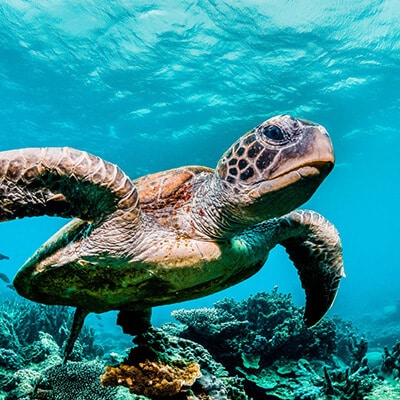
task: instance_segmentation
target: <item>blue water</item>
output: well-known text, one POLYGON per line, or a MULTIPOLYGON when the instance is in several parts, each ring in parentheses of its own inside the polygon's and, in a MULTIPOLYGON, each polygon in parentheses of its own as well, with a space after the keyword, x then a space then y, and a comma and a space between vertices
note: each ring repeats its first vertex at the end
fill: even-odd
MULTIPOLYGON (((237 137, 272 115, 284 113, 320 122, 330 131, 336 154, 336 167, 306 206, 321 212, 337 226, 342 236, 347 277, 342 283, 336 302, 331 312, 347 316, 382 310, 400 298, 399 228, 400 224, 400 133, 400 4, 398 0, 317 2, 310 0, 152 1, 75 1, 43 0, 32 2, 10 0, 0 2, 0 150, 33 146, 70 146, 89 151, 118 164, 131 177, 188 164, 215 166, 221 154, 237 137)), ((0 252, 11 258, 0 262, 0 271, 12 276, 37 247, 66 221, 55 218, 34 218, 0 224, 0 252)), ((282 292, 292 292, 296 304, 303 304, 304 297, 296 272, 282 249, 274 249, 265 267, 256 276, 224 292, 183 305, 189 307, 208 305, 225 296, 241 299, 259 291, 269 291, 277 284, 282 292)), ((169 320, 169 306, 155 310, 154 323, 169 320)), ((0 293, 3 298, 15 295, 0 280, 0 293)))

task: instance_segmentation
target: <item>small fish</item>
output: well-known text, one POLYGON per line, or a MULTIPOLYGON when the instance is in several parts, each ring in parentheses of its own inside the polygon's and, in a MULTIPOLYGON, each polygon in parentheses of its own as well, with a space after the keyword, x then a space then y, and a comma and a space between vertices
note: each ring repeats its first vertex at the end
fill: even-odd
POLYGON ((15 291, 15 289, 13 285, 14 284, 9 284, 5 286, 10 289, 15 291))
POLYGON ((0 260, 5 260, 3 259, 8 260, 9 260, 9 257, 0 253, 0 260))
POLYGON ((4 281, 5 283, 9 284, 11 282, 7 275, 3 274, 5 273, 0 273, 0 279, 4 281))

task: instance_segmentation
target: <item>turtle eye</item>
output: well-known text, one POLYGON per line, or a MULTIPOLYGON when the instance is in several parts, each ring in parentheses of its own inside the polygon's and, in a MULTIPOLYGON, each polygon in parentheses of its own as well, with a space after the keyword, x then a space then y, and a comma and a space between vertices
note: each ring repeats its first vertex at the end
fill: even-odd
POLYGON ((276 126, 272 125, 267 127, 262 130, 262 135, 263 135, 269 139, 276 141, 280 141, 284 140, 284 136, 281 130, 281 129, 276 126))

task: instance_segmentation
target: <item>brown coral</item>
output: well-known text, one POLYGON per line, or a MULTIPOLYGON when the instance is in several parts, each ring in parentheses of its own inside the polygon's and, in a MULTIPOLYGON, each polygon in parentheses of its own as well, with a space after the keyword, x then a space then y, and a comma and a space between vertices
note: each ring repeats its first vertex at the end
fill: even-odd
POLYGON ((160 396, 172 396, 189 387, 201 376, 199 365, 194 362, 184 365, 168 365, 153 361, 146 360, 146 361, 135 366, 122 364, 118 367, 107 366, 105 374, 101 376, 102 386, 127 386, 132 394, 144 395, 150 398, 160 396))

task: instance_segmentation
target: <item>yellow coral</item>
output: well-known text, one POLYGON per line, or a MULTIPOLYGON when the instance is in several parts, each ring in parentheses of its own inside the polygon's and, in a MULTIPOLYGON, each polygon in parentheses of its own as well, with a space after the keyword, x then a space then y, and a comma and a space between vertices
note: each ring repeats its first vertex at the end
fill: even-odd
POLYGON ((135 366, 122 364, 118 367, 107 366, 105 374, 101 376, 102 386, 123 386, 128 387, 131 393, 142 395, 149 397, 158 396, 172 396, 180 392, 185 388, 190 387, 201 374, 199 365, 194 362, 182 366, 174 365, 168 365, 148 360, 135 366))

